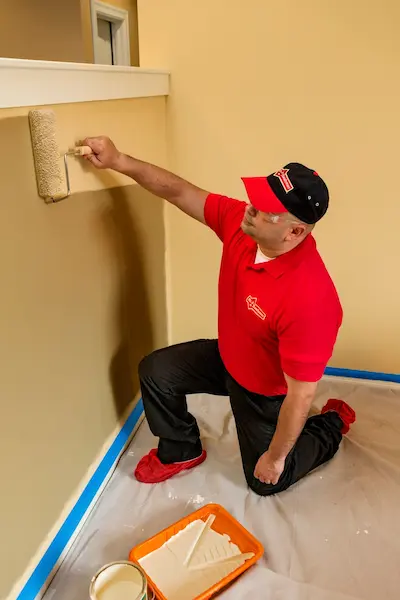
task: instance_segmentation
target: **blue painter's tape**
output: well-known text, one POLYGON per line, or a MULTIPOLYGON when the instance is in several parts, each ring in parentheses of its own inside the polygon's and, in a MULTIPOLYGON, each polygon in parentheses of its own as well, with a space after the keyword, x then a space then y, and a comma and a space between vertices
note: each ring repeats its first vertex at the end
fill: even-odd
POLYGON ((383 381, 398 383, 400 383, 400 374, 390 374, 386 373, 357 370, 328 367, 326 367, 325 374, 327 375, 368 380, 383 381))
POLYGON ((43 587, 86 512, 115 462, 126 444, 143 411, 143 404, 141 398, 126 421, 112 444, 91 478, 71 511, 17 598, 17 600, 34 600, 43 587))

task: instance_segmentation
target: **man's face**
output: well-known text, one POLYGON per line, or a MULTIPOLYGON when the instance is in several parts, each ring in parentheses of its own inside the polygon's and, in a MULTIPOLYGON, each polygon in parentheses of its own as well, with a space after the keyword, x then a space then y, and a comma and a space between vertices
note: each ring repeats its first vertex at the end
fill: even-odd
POLYGON ((291 239, 292 236, 296 237, 296 222, 290 219, 290 213, 276 214, 266 213, 259 211, 249 204, 246 209, 241 226, 243 232, 251 237, 262 247, 268 248, 272 250, 280 250, 284 248, 284 243, 291 239))

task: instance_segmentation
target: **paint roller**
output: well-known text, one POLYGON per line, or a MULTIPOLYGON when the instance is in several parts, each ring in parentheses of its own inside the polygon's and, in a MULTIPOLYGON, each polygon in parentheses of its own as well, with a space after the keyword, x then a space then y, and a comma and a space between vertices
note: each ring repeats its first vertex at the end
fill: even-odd
POLYGON ((50 110, 37 109, 30 111, 28 115, 30 128, 37 184, 39 194, 47 203, 51 203, 59 201, 68 197, 71 192, 67 158, 69 155, 82 156, 92 154, 92 150, 87 146, 77 146, 61 155, 57 141, 57 134, 56 117, 54 111, 50 110))

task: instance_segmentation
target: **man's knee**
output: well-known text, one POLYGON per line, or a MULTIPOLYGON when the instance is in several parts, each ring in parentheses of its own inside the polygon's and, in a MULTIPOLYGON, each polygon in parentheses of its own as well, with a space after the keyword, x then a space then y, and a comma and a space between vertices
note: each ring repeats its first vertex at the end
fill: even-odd
POLYGON ((164 388, 169 380, 174 363, 174 358, 173 353, 169 347, 160 349, 153 352, 146 356, 140 361, 138 369, 139 378, 141 382, 151 382, 160 387, 164 388))
POLYGON ((152 358, 153 354, 152 354, 145 356, 140 362, 138 367, 138 371, 139 377, 141 380, 146 379, 153 370, 153 360, 152 358))
POLYGON ((275 485, 263 483, 252 474, 247 474, 246 479, 247 483, 250 489, 258 495, 261 496, 272 496, 285 490, 290 486, 281 481, 275 485))
POLYGON ((160 361, 160 355, 159 351, 155 351, 150 354, 146 356, 141 360, 139 364, 138 371, 139 377, 141 381, 150 379, 155 380, 157 376, 161 371, 162 364, 162 358, 160 361))

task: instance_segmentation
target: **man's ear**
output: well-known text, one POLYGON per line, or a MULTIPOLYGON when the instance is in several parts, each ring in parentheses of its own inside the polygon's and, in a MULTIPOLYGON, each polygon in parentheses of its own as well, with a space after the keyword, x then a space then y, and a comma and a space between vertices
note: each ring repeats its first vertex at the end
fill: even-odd
POLYGON ((295 223, 291 228, 288 233, 286 237, 286 241, 292 241, 297 240, 303 237, 306 231, 306 226, 301 223, 295 223))

